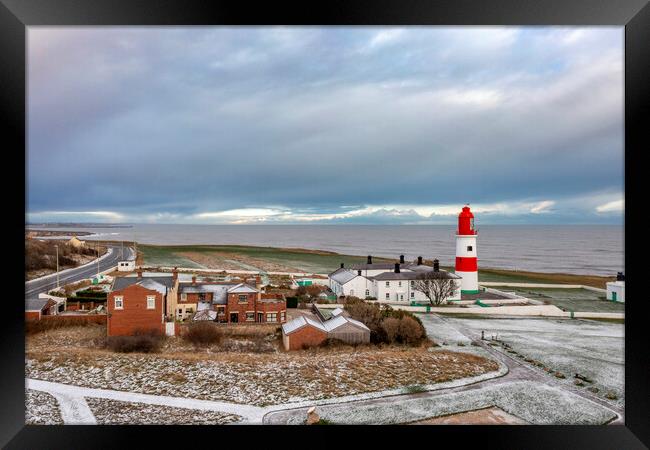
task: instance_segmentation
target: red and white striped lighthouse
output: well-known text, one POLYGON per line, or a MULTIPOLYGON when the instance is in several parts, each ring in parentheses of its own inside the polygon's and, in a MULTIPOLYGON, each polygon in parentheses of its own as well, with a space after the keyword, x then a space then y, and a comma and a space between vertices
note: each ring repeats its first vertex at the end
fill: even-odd
POLYGON ((461 293, 478 293, 478 276, 477 253, 476 243, 477 233, 474 227, 474 216, 467 205, 462 208, 462 210, 458 217, 458 228, 456 238, 456 254, 455 273, 462 277, 461 284, 461 293))

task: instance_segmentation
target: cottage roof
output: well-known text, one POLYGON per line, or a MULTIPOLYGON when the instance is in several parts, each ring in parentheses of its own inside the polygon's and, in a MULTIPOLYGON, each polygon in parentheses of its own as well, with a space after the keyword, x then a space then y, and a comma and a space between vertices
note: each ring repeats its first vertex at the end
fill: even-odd
POLYGON ((25 311, 41 311, 47 307, 51 303, 52 305, 56 303, 53 300, 45 298, 46 299, 25 299, 25 311))
POLYGON ((338 307, 331 312, 332 316, 337 316, 343 313, 345 311, 342 308, 338 307))
POLYGON ((113 281, 113 285, 112 290, 117 291, 121 290, 134 284, 138 284, 142 285, 142 282, 146 280, 153 281, 165 287, 170 288, 174 286, 174 281, 171 276, 139 277, 116 277, 113 281))
POLYGON ((329 276, 331 279, 342 285, 345 284, 358 276, 356 272, 344 269, 340 269, 329 276))
POLYGON ((314 327, 322 331, 327 332, 327 330, 323 324, 310 318, 304 316, 300 316, 282 325, 282 327, 284 334, 289 334, 294 332, 299 329, 309 325, 314 327))
POLYGON ((445 271, 434 272, 432 271, 405 271, 397 273, 392 271, 390 272, 385 272, 375 276, 374 279, 378 281, 399 280, 415 280, 429 278, 439 278, 460 279, 461 277, 456 274, 445 271))
POLYGON ((245 283, 240 283, 230 288, 227 292, 230 293, 256 293, 259 291, 258 290, 245 283))
POLYGON ((328 332, 332 331, 344 325, 349 323, 360 329, 366 330, 370 331, 368 327, 364 324, 356 320, 339 315, 327 321, 323 324, 328 332))
POLYGON ((390 263, 373 263, 369 264, 365 263, 357 264, 350 265, 349 269, 356 270, 389 270, 394 268, 395 263, 390 263))

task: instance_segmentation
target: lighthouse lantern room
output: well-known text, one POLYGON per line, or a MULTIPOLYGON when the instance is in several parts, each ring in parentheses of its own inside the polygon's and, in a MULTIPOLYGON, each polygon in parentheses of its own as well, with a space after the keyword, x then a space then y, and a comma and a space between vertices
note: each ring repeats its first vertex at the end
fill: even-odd
POLYGON ((462 277, 461 284, 461 293, 472 294, 479 293, 478 284, 477 250, 476 245, 477 233, 474 226, 474 216, 467 204, 462 210, 458 217, 458 228, 456 236, 456 254, 455 273, 462 277))

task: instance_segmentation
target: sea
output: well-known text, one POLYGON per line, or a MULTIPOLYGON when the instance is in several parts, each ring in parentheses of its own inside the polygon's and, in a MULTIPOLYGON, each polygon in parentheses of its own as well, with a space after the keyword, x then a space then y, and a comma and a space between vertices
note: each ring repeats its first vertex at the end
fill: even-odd
MULTIPOLYGON (((455 258, 455 226, 451 225, 203 225, 135 224, 124 227, 55 227, 28 227, 34 229, 87 231, 95 234, 81 238, 88 239, 137 241, 142 244, 168 245, 209 244, 233 244, 333 251, 342 254, 396 258, 403 254, 409 260, 421 255, 426 259, 438 258, 442 266, 453 266, 455 258)), ((480 267, 527 271, 611 276, 624 269, 624 228, 620 225, 485 225, 478 228, 477 248, 480 267)))

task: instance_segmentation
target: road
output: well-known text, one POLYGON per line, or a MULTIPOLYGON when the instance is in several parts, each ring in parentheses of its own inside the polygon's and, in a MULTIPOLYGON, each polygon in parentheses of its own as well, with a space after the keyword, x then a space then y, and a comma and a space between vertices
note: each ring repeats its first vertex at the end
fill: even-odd
MULTIPOLYGON (((59 273, 59 284, 62 285, 82 280, 97 274, 98 270, 98 266, 96 260, 91 263, 75 268, 66 270, 59 273)), ((56 274, 51 274, 25 283, 25 298, 28 299, 38 298, 38 293, 47 292, 57 287, 57 281, 56 274)), ((101 272, 117 266, 118 261, 122 260, 122 245, 108 245, 109 253, 99 258, 99 272, 101 272)), ((133 259, 135 255, 134 249, 128 247, 124 247, 124 260, 133 259)))

